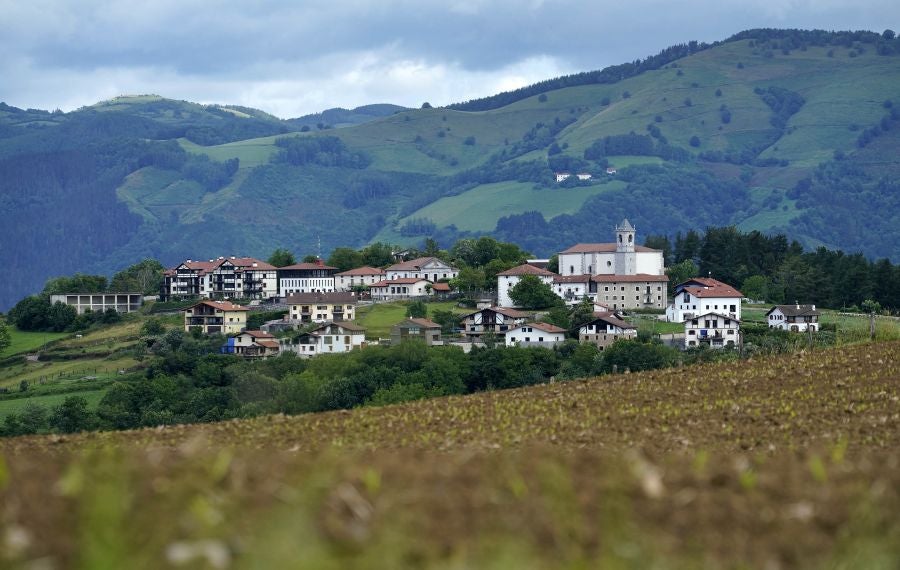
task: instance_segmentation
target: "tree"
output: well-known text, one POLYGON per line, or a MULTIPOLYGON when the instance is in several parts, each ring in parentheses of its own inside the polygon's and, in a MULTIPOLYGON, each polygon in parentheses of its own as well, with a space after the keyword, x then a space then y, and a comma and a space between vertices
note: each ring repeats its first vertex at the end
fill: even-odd
POLYGON ((517 306, 528 309, 543 309, 563 304, 562 299, 553 292, 551 286, 542 282, 536 275, 524 275, 515 286, 511 288, 509 293, 510 297, 517 306))
POLYGON ((427 307, 423 301, 412 301, 407 307, 406 316, 410 318, 427 318, 427 307))
POLYGON ((689 143, 692 147, 696 147, 695 148, 700 146, 701 142, 698 136, 695 135, 690 138, 689 143))
POLYGON ((47 314, 47 327, 54 332, 63 332, 76 320, 77 313, 75 308, 61 302, 57 302, 49 307, 47 314))
POLYGON ((443 334, 450 334, 459 322, 459 318, 450 310, 435 309, 433 312, 431 319, 434 322, 441 325, 443 334))
POLYGON ((333 250, 327 261, 328 265, 338 268, 339 271, 345 271, 365 265, 363 254, 360 252, 348 247, 340 247, 333 250))
POLYGON ((319 261, 319 257, 317 255, 313 254, 308 254, 302 258, 302 262, 305 263, 316 263, 319 261))
POLYGON ((80 396, 69 396, 58 406, 54 409, 50 418, 50 426, 55 429, 64 433, 73 433, 86 430, 93 426, 93 415, 88 409, 88 403, 86 399, 80 396))
POLYGON ((578 336, 578 328, 594 319, 594 305, 589 297, 585 297, 573 308, 570 323, 573 335, 578 336))
POLYGON ((680 283, 698 275, 698 266, 690 259, 686 259, 686 260, 671 266, 666 269, 666 273, 669 278, 669 284, 670 294, 674 293, 674 287, 680 283))
POLYGON ((747 298, 760 301, 765 301, 769 299, 769 290, 771 283, 770 279, 761 275, 753 275, 745 279, 741 286, 741 291, 747 298))
POLYGON ((4 323, 0 321, 0 354, 7 348, 11 345, 11 337, 10 332, 8 326, 4 323))
POLYGON ((109 286, 110 290, 116 292, 139 292, 146 295, 158 293, 163 282, 163 273, 165 269, 159 261, 148 258, 115 274, 109 286))
POLYGON ((268 259, 268 263, 276 267, 283 267, 296 264, 294 253, 282 248, 277 248, 272 253, 268 259))
POLYGON ((423 103, 421 106, 422 109, 431 109, 433 108, 431 104, 430 103, 426 101, 427 102, 423 102, 423 103))
POLYGON ((41 331, 46 329, 48 325, 47 315, 51 306, 47 299, 37 296, 29 296, 18 302, 8 313, 8 318, 18 329, 26 331, 41 331))
POLYGON ((98 293, 107 290, 107 277, 99 275, 88 275, 77 273, 70 277, 61 277, 53 278, 47 281, 41 295, 49 296, 54 294, 77 293, 98 293))

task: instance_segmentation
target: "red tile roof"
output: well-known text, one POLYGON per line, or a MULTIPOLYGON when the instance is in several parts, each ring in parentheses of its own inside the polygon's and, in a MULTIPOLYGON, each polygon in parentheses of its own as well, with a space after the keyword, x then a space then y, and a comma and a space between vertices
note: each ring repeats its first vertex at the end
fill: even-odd
MULTIPOLYGON (((579 243, 561 252, 561 254, 582 253, 616 253, 617 243, 579 243)), ((662 251, 638 245, 634 245, 635 252, 660 252, 662 251)))
POLYGON ((438 292, 450 292, 451 290, 449 283, 440 282, 432 284, 432 290, 438 292))
POLYGON ((420 270, 422 266, 434 261, 449 267, 450 265, 435 257, 421 257, 415 259, 395 264, 388 267, 385 271, 399 271, 420 270))
POLYGON ((539 329, 549 333, 564 333, 567 331, 564 329, 549 323, 539 322, 529 322, 519 326, 521 327, 525 326, 539 329))
POLYGON ((384 275, 385 271, 381 269, 368 266, 365 266, 357 268, 334 274, 337 276, 359 276, 380 275, 384 275))
POLYGON ((499 276, 512 276, 529 275, 552 276, 556 276, 556 274, 545 269, 528 264, 523 264, 497 274, 499 276))
POLYGON ((277 341, 268 339, 263 340, 258 340, 254 342, 261 346, 272 349, 279 349, 279 345, 277 341))
POLYGON ((592 276, 589 274, 585 274, 581 275, 558 276, 553 279, 554 283, 588 283, 591 279, 592 276))
POLYGON ((248 334, 255 338, 276 338, 270 333, 258 330, 246 330, 239 334, 248 334))
POLYGON ((421 318, 409 318, 395 326, 401 326, 407 323, 412 323, 421 327, 426 328, 441 328, 441 325, 427 319, 421 318))
POLYGON ((249 311, 249 309, 245 307, 231 303, 230 301, 223 301, 203 300, 186 309, 191 310, 200 305, 205 305, 225 311, 249 311))
POLYGON ((617 318, 611 314, 599 314, 595 313, 595 318, 585 325, 601 322, 607 323, 622 329, 636 329, 636 327, 632 324, 617 318))
POLYGON ((345 304, 356 304, 358 300, 356 296, 348 292, 308 292, 304 293, 294 293, 287 296, 285 300, 285 304, 292 305, 310 304, 321 303, 342 305, 345 304))
POLYGON ((637 274, 635 275, 594 275, 591 279, 592 281, 600 283, 637 282, 668 282, 668 276, 663 275, 637 274))
POLYGON ((386 287, 392 285, 405 285, 414 284, 423 281, 428 281, 427 279, 421 278, 398 278, 391 280, 384 280, 370 285, 370 287, 386 287))

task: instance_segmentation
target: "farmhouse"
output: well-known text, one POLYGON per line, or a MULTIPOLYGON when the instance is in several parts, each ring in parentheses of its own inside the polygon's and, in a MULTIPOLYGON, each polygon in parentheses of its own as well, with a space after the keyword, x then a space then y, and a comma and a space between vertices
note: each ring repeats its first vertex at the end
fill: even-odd
POLYGON ((378 282, 385 280, 386 275, 384 270, 367 266, 364 266, 335 274, 335 287, 337 291, 351 291, 366 288, 378 282))
POLYGON ((479 340, 483 334, 491 333, 503 338, 507 331, 526 322, 532 315, 528 313, 513 309, 500 307, 491 307, 476 311, 461 317, 464 327, 464 334, 474 341, 479 340))
POLYGON ((819 331, 819 318, 820 314, 816 309, 816 305, 805 305, 795 304, 793 305, 778 305, 769 310, 766 315, 769 328, 774 328, 794 332, 819 331))
POLYGON ((521 346, 525 347, 532 346, 551 348, 565 341, 566 330, 551 324, 540 322, 529 322, 510 328, 505 334, 505 342, 506 346, 521 346))
POLYGON ((431 282, 423 278, 414 278, 398 278, 382 281, 375 283, 370 286, 370 294, 372 299, 385 301, 390 300, 398 300, 428 296, 431 292, 431 282))
POLYGON ((727 316, 736 320, 741 320, 741 301, 743 294, 732 286, 711 278, 693 278, 676 286, 673 301, 666 309, 666 320, 670 322, 682 322, 687 319, 692 319, 696 315, 711 312, 727 316))
POLYGON ((288 318, 296 323, 323 323, 329 321, 349 321, 354 320, 357 297, 351 293, 341 292, 332 292, 328 293, 295 293, 287 296, 286 303, 289 307, 288 318))
POLYGON ((335 275, 337 268, 325 265, 320 259, 313 263, 306 262, 283 267, 277 269, 278 281, 278 289, 281 296, 287 296, 293 293, 307 293, 332 292, 336 291, 335 280, 335 275))
POLYGON ((739 319, 715 313, 709 312, 684 320, 685 332, 685 348, 691 348, 706 345, 712 348, 720 348, 730 346, 736 346, 738 342, 740 323, 739 319))
POLYGON ((308 358, 321 354, 343 353, 366 347, 365 334, 365 328, 350 322, 329 322, 294 338, 287 337, 280 339, 280 350, 297 353, 300 357, 308 358))
POLYGON ((558 276, 554 273, 542 268, 526 263, 497 274, 497 305, 501 307, 513 307, 514 303, 509 295, 509 291, 518 283, 524 275, 534 275, 542 282, 549 285, 553 283, 554 278, 558 276))
POLYGON ((391 327, 391 344, 398 344, 405 341, 418 339, 423 341, 428 345, 442 345, 441 336, 441 325, 424 318, 409 318, 391 327))
POLYGON ((246 321, 248 308, 225 301, 204 300, 184 310, 184 329, 187 333, 193 329, 198 329, 205 334, 234 334, 242 332, 246 327, 246 321))
POLYGON ((634 325, 623 320, 615 312, 594 313, 594 319, 579 328, 579 342, 594 344, 601 350, 620 339, 635 339, 638 331, 634 325))
POLYGON ((251 331, 244 331, 236 335, 229 337, 226 342, 222 347, 221 352, 227 354, 236 354, 248 358, 266 358, 270 356, 276 356, 279 352, 279 344, 276 338, 272 334, 262 331, 255 330, 251 331))
POLYGON ((433 283, 442 280, 448 280, 457 277, 459 273, 459 270, 447 264, 438 258, 434 257, 421 257, 414 259, 398 263, 390 266, 385 269, 385 279, 390 280, 405 278, 425 279, 433 283))

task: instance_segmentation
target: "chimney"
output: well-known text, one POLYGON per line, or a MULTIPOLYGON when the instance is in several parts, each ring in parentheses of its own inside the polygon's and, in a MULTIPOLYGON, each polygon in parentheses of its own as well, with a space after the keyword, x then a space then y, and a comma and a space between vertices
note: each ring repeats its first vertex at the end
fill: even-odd
POLYGON ((324 267, 324 263, 322 259, 321 258, 317 258, 316 261, 316 265, 320 267, 324 267))
POLYGON ((811 307, 812 307, 812 311, 815 311, 816 309, 816 307, 814 303, 811 307))
POLYGON ((800 308, 799 301, 797 300, 795 300, 796 310, 799 310, 800 308))

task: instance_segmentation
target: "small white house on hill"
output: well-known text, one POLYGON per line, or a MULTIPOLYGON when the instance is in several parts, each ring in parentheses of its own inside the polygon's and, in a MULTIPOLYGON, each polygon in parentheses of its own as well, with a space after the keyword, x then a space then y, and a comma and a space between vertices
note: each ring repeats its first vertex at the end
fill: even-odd
POLYGON ((816 309, 816 305, 805 305, 796 304, 792 305, 778 305, 769 310, 766 315, 769 328, 775 328, 795 332, 805 332, 809 330, 815 331, 819 331, 819 318, 820 314, 816 309))
POLYGON ((714 348, 721 348, 729 346, 737 346, 739 342, 740 321, 735 318, 715 313, 705 313, 684 321, 685 333, 685 348, 694 348, 704 345, 714 348))
POLYGON ((565 330, 559 327, 548 323, 538 322, 532 322, 519 325, 505 332, 505 342, 506 346, 536 346, 550 348, 565 341, 565 330))
POLYGON ((554 280, 558 275, 543 268, 528 264, 523 264, 497 274, 497 296, 498 294, 497 306, 502 307, 511 307, 515 305, 509 294, 510 290, 518 284, 524 275, 535 275, 541 282, 552 286, 554 280))

